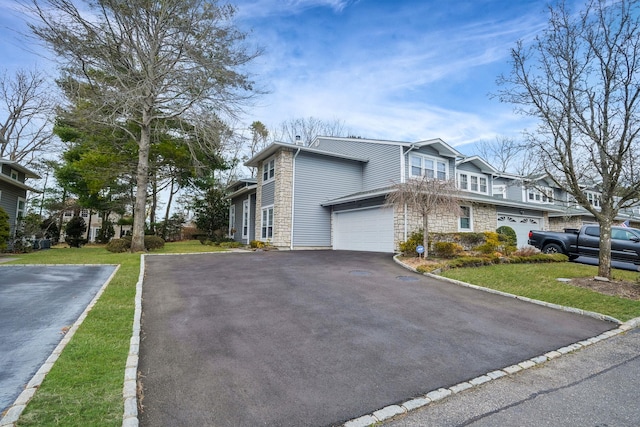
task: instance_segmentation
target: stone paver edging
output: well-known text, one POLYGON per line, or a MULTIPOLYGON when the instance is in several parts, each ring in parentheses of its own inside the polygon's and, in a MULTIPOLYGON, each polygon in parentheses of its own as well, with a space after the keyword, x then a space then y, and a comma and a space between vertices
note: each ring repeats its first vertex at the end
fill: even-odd
MULTIPOLYGON (((427 273, 423 273, 427 276, 454 284, 523 300, 552 308, 580 314, 617 323, 618 327, 591 338, 575 343, 521 362, 486 374, 452 386, 448 388, 441 388, 427 393, 398 405, 391 405, 369 414, 356 418, 345 423, 343 427, 364 427, 388 420, 398 415, 420 408, 458 393, 481 385, 494 380, 514 374, 525 369, 529 369, 561 356, 578 350, 601 341, 608 339, 635 328, 640 327, 640 316, 623 323, 612 317, 596 313, 539 301, 506 293, 427 273)), ((394 261, 406 268, 420 274, 418 271, 398 260, 396 255, 394 261)))
MULTIPOLYGON (((116 265, 114 270, 79 317, 69 329, 51 354, 29 382, 26 387, 16 400, 6 411, 4 416, 0 421, 0 427, 14 427, 20 416, 29 402, 33 397, 47 375, 50 371, 64 349, 70 341, 77 330, 83 322, 119 269, 120 265, 116 265)), ((69 264, 75 266, 103 266, 106 264, 69 264)), ((60 266, 64 264, 37 264, 37 266, 60 266)), ((7 267, 16 266, 15 265, 2 265, 1 267, 7 267)), ((20 264, 20 266, 30 266, 27 264, 20 264)))

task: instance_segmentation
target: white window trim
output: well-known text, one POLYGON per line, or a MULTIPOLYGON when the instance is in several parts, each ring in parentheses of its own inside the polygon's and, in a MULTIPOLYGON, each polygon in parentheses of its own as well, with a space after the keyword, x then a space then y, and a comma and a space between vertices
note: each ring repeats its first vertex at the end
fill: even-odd
POLYGON ((413 174, 413 167, 411 159, 414 157, 421 159, 421 171, 427 170, 424 166, 424 161, 429 160, 434 162, 434 178, 438 178, 438 162, 444 165, 445 178, 443 179, 445 180, 449 179, 449 163, 447 159, 426 155, 418 153, 409 153, 409 166, 408 164, 409 171, 409 177, 414 178, 418 177, 422 177, 424 175, 417 175, 413 174))
POLYGON ((468 205, 461 205, 460 208, 468 208, 469 210, 469 228, 465 228, 461 227, 461 223, 462 215, 458 215, 458 231, 463 232, 473 232, 473 210, 472 206, 468 205))
POLYGON ((503 199, 507 199, 507 186, 504 184, 501 184, 497 185, 493 185, 492 188, 492 195, 494 196, 501 195, 503 199))
POLYGON ((250 216, 250 198, 248 198, 243 201, 242 224, 242 238, 246 240, 249 236, 250 216))
POLYGON ((275 178, 275 168, 276 166, 275 157, 271 157, 271 158, 264 161, 262 167, 262 172, 261 170, 263 182, 262 183, 263 185, 274 180, 275 178), (267 179, 264 179, 265 172, 265 168, 268 175, 271 175, 270 171, 274 171, 272 176, 268 176, 267 179), (273 168, 270 166, 273 162, 273 168))
POLYGON ((22 218, 26 215, 26 199, 22 197, 18 197, 17 199, 16 210, 16 223, 22 218), (23 203, 23 207, 24 208, 20 209, 20 205, 21 201, 23 203), (22 213, 22 215, 19 214, 22 213))
POLYGON ((540 204, 554 204, 554 192, 552 188, 548 187, 523 187, 523 201, 527 203, 540 204), (534 199, 529 199, 529 193, 532 193, 534 195, 534 199), (540 200, 536 200, 535 198, 536 194, 540 196, 540 200), (547 198, 546 202, 543 200, 545 195, 547 198))
POLYGON ((593 207, 600 208, 601 206, 601 193, 587 190, 583 191, 583 192, 585 196, 590 203, 593 207))
POLYGON ((19 172, 17 170, 11 169, 10 172, 10 176, 12 180, 18 181, 19 179, 19 172))
POLYGON ((228 235, 233 238, 234 234, 231 229, 235 229, 235 204, 231 204, 229 208, 229 220, 228 235))
POLYGON ((261 210, 261 217, 260 236, 260 240, 265 241, 272 240, 274 232, 274 219, 275 221, 274 205, 269 205, 267 206, 263 206, 261 210), (264 219, 265 220, 264 212, 267 212, 270 210, 272 211, 271 219, 271 223, 268 222, 268 213, 267 214, 267 222, 266 226, 267 230, 266 236, 263 235, 263 230, 265 227, 264 219), (268 228, 271 227, 271 236, 268 236, 268 228))
POLYGON ((464 171, 457 171, 457 185, 460 190, 480 194, 489 195, 489 179, 487 175, 464 171), (467 189, 462 189, 460 185, 461 180, 460 175, 467 175, 467 189), (477 182, 478 190, 471 190, 471 177, 476 177, 478 178, 477 182), (481 186, 480 179, 486 179, 486 191, 480 191, 481 186))

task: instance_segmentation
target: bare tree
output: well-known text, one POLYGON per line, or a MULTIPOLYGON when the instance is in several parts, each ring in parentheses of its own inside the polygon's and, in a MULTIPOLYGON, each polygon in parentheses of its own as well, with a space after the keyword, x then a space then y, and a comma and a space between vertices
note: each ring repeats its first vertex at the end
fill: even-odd
POLYGON ((243 104, 255 93, 253 84, 242 70, 260 51, 251 52, 242 43, 246 36, 233 25, 234 7, 220 4, 215 0, 165 0, 161 1, 131 0, 125 2, 118 0, 24 0, 38 20, 30 25, 31 31, 53 49, 64 66, 65 74, 62 79, 68 97, 77 104, 90 100, 91 112, 87 119, 111 125, 129 133, 138 146, 132 251, 143 251, 145 214, 149 173, 149 156, 153 126, 171 121, 173 130, 176 123, 185 122, 190 135, 189 144, 199 144, 198 151, 218 152, 217 124, 222 115, 235 116, 243 104), (89 10, 84 13, 77 5, 82 5, 89 10))
POLYGON ((52 90, 45 75, 36 70, 25 70, 21 69, 12 74, 5 71, 0 78, 0 96, 2 104, 0 108, 0 157, 5 158, 28 165, 41 154, 50 147, 54 140, 51 131, 51 116, 55 110, 55 102, 51 94, 52 90))
POLYGON ((539 125, 535 132, 528 132, 528 140, 543 163, 545 171, 553 181, 571 194, 579 204, 592 214, 600 225, 600 239, 599 276, 611 277, 611 226, 619 210, 632 206, 638 202, 640 182, 638 133, 640 129, 640 9, 638 0, 622 1, 591 0, 580 14, 573 14, 563 2, 549 8, 550 14, 548 27, 529 47, 520 41, 511 53, 513 67, 511 74, 498 79, 503 88, 499 94, 502 101, 513 103, 520 112, 538 119, 539 125), (593 207, 582 190, 585 183, 596 183, 601 191, 601 207, 593 207))
POLYGON ((476 148, 480 156, 486 160, 501 172, 513 173, 519 175, 529 175, 535 173, 538 165, 532 158, 532 152, 528 149, 527 144, 505 136, 496 136, 494 141, 483 140, 478 143, 476 148))
POLYGON ((392 192, 387 195, 386 204, 390 206, 404 206, 417 212, 422 216, 423 224, 423 245, 425 249, 424 256, 428 257, 429 225, 429 217, 439 211, 454 212, 459 215, 460 207, 460 200, 459 191, 454 180, 441 180, 424 176, 421 178, 413 178, 403 183, 394 184, 392 192))
POLYGON ((306 118, 297 118, 282 122, 278 128, 272 131, 272 139, 277 141, 290 142, 296 141, 296 137, 300 137, 300 139, 304 145, 308 145, 318 136, 345 136, 349 133, 345 128, 344 122, 337 119, 327 121, 312 117, 306 118))

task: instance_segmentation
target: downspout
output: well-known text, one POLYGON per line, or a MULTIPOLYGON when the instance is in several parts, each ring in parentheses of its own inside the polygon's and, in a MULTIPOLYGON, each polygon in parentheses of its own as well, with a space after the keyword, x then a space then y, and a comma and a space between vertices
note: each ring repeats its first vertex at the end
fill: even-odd
MULTIPOLYGON (((401 152, 402 156, 401 157, 401 169, 402 167, 401 176, 401 181, 402 183, 406 182, 405 171, 406 167, 405 156, 410 152, 415 149, 419 149, 415 144, 411 144, 410 149, 405 152, 401 152)), ((408 209, 406 203, 404 206, 404 241, 406 241, 408 237, 408 209)), ((401 149, 402 151, 402 146, 401 149)))
POLYGON ((292 190, 291 199, 291 219, 290 242, 290 250, 294 250, 294 221, 295 215, 294 217, 295 205, 295 169, 296 171, 295 162, 296 158, 302 149, 299 146, 296 152, 293 157, 292 166, 292 185, 291 192, 292 190))

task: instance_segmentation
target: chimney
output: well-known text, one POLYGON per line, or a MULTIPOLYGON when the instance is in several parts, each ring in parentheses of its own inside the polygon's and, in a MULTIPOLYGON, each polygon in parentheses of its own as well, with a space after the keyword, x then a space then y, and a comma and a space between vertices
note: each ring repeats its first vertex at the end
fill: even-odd
POLYGON ((301 139, 300 135, 296 135, 295 138, 295 145, 302 146, 304 145, 304 143, 301 139))

